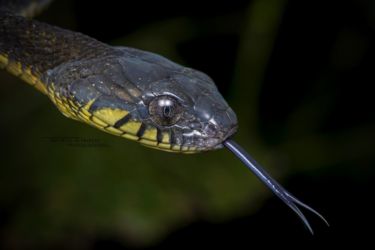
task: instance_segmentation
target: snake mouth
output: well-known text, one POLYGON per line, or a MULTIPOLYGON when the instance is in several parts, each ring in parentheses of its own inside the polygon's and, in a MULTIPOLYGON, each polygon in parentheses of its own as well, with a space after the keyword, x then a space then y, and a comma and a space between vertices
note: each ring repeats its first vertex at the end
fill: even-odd
POLYGON ((184 134, 183 138, 183 142, 180 144, 170 144, 166 147, 160 144, 156 144, 152 145, 151 144, 143 143, 145 146, 164 151, 176 153, 191 154, 209 151, 221 149, 224 147, 224 142, 231 137, 236 133, 238 126, 234 125, 228 129, 215 129, 215 133, 210 136, 206 135, 207 136, 190 136, 195 133, 184 134))
POLYGON ((238 127, 237 125, 234 125, 228 129, 217 129, 216 132, 215 136, 211 137, 205 139, 204 144, 205 142, 205 147, 204 151, 215 150, 220 149, 224 147, 224 143, 227 139, 232 137, 237 131, 238 127))

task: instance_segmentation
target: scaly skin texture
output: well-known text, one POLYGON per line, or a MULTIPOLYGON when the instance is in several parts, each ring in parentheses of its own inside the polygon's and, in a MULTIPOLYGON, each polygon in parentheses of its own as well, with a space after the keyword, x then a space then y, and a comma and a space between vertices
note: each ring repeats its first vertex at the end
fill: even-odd
POLYGON ((237 127, 236 116, 220 94, 212 80, 203 73, 177 64, 159 55, 127 47, 112 47, 80 33, 70 31, 15 15, 8 11, 0 11, 0 66, 29 83, 48 96, 65 116, 91 125, 111 134, 138 141, 147 146, 167 151, 190 153, 221 148, 224 140, 235 132, 237 127), (174 104, 162 113, 159 106, 166 103, 174 104))
POLYGON ((112 53, 113 49, 108 46, 82 34, 68 31, 57 27, 35 21, 29 20, 23 17, 15 15, 7 11, 0 11, 0 63, 1 67, 5 67, 11 73, 17 76, 24 74, 28 75, 32 78, 28 83, 35 85, 40 90, 45 93, 45 88, 41 82, 32 82, 40 80, 47 70, 52 69, 64 63, 82 59, 88 59, 103 56, 112 53))

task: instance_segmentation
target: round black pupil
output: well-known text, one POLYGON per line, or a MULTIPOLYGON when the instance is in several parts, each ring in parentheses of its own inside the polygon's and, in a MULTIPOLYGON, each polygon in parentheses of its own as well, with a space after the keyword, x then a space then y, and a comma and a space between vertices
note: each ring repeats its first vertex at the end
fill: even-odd
POLYGON ((170 106, 164 106, 163 109, 163 113, 165 117, 171 117, 172 113, 172 107, 170 106))

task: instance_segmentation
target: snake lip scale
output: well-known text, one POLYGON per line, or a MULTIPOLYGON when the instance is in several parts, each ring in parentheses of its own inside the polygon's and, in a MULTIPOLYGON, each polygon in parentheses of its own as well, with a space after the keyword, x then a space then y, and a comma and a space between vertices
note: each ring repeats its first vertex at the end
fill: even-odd
POLYGON ((204 73, 197 70, 182 66, 157 54, 127 47, 116 47, 105 44, 83 34, 63 29, 33 20, 25 17, 41 10, 50 0, 25 0, 21 1, 1 0, 0 5, 0 67, 28 83, 47 96, 62 114, 71 119, 79 121, 99 129, 107 133, 136 141, 148 147, 165 151, 179 153, 194 153, 213 150, 225 147, 237 157, 278 197, 297 214, 309 231, 313 233, 312 227, 298 206, 302 207, 315 214, 328 225, 324 217, 289 193, 276 181, 242 148, 232 139, 238 128, 238 121, 235 113, 221 95, 212 79, 204 73))

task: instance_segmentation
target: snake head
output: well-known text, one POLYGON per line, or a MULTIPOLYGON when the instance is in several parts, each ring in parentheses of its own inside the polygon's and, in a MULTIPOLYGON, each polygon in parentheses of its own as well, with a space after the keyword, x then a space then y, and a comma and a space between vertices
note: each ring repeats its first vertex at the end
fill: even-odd
POLYGON ((222 147, 222 142, 227 138, 234 133, 237 128, 237 119, 235 114, 220 94, 211 79, 201 72, 187 68, 181 68, 181 71, 171 71, 167 78, 150 83, 143 93, 142 98, 144 104, 149 114, 149 118, 146 122, 150 125, 156 127, 162 131, 170 131, 172 148, 185 151, 197 151, 217 149, 222 147))
POLYGON ((122 48, 126 56, 119 59, 124 74, 133 87, 139 92, 136 117, 140 117, 146 128, 146 135, 141 138, 153 141, 150 146, 169 151, 186 152, 197 152, 221 148, 224 140, 234 133, 237 127, 237 119, 235 114, 221 95, 211 78, 205 74, 193 69, 184 67, 156 54, 130 48, 122 48), (147 136, 148 128, 157 132, 151 133, 147 136))
POLYGON ((48 93, 62 113, 69 117, 89 124, 109 133, 138 141, 147 146, 167 151, 190 153, 217 149, 223 147, 223 142, 237 130, 237 119, 235 114, 223 98, 212 80, 205 74, 196 70, 184 67, 156 54, 135 49, 123 47, 114 49, 112 54, 104 58, 84 60, 60 66, 49 73, 48 93))

